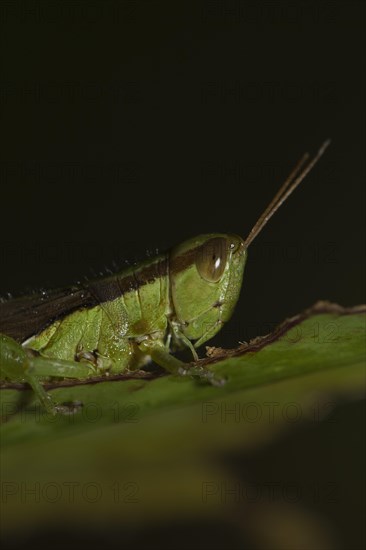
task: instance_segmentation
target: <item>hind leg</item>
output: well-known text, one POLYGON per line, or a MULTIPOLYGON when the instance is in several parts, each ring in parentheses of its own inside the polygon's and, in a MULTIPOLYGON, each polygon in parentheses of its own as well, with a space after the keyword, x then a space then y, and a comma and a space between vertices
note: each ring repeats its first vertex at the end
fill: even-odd
POLYGON ((40 402, 46 409, 50 413, 55 414, 58 412, 70 414, 70 408, 59 404, 55 403, 52 398, 45 390, 39 379, 52 376, 66 378, 86 378, 95 372, 91 364, 86 363, 47 358, 40 356, 30 356, 22 346, 14 340, 6 335, 0 334, 0 379, 16 382, 26 382, 30 385, 40 402))

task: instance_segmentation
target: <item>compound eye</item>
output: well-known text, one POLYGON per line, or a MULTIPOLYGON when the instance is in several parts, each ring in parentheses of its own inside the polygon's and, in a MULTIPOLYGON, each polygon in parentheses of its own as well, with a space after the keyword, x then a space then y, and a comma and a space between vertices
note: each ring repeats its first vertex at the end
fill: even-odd
POLYGON ((206 281, 214 283, 219 281, 223 274, 225 269, 228 249, 228 243, 226 239, 221 237, 217 237, 209 240, 201 247, 196 260, 196 267, 201 277, 206 281))

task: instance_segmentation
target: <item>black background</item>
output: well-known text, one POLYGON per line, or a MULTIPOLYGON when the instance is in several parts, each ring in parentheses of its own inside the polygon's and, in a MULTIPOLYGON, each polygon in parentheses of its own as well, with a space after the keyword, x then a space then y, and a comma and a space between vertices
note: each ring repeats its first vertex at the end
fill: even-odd
POLYGON ((324 158, 253 244, 245 273, 243 291, 234 317, 211 344, 234 347, 238 342, 268 332, 278 322, 324 298, 348 306, 364 302, 364 103, 363 2, 354 1, 340 2, 139 1, 104 2, 2 2, 0 95, 1 113, 0 182, 1 186, 0 235, 1 295, 68 284, 123 261, 144 258, 147 251, 164 250, 195 234, 210 232, 233 232, 245 236, 295 162, 306 151, 314 153, 326 137, 333 141, 324 158))
POLYGON ((193 235, 206 232, 234 232, 245 236, 294 163, 306 151, 315 152, 325 138, 332 137, 332 144, 325 157, 253 244, 247 265, 241 299, 232 321, 214 343, 233 347, 237 341, 268 332, 268 327, 324 298, 349 306, 363 302, 364 282, 364 112, 362 84, 362 2, 251 3, 227 2, 106 2, 28 3, 3 4, 1 42, 1 295, 67 284, 129 260, 145 258, 147 251, 164 250, 193 235))

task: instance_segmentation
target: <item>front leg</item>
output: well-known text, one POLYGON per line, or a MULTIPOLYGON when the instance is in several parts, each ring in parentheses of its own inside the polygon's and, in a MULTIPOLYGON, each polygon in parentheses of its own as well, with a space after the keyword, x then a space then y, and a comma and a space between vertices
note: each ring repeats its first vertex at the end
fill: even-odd
POLYGON ((172 374, 182 376, 188 376, 197 377, 201 380, 206 381, 215 386, 221 386, 225 383, 224 379, 216 377, 214 373, 205 367, 183 362, 170 354, 160 342, 147 339, 138 344, 141 352, 151 357, 154 362, 172 374))

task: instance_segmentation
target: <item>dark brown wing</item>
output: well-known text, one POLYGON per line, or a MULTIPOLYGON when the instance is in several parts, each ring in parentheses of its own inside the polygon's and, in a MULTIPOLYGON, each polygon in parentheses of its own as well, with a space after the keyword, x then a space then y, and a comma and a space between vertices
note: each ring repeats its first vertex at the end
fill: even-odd
POLYGON ((38 333, 58 318, 62 317, 76 310, 97 305, 96 298, 85 288, 71 287, 67 289, 50 291, 45 294, 36 294, 8 300, 0 303, 0 333, 10 336, 21 343, 33 335, 38 333))
POLYGON ((127 291, 138 288, 142 285, 146 284, 167 273, 168 260, 164 255, 157 260, 149 261, 136 271, 131 270, 94 281, 87 281, 79 286, 74 286, 67 289, 55 290, 45 293, 34 294, 27 296, 0 302, 0 332, 12 337, 19 342, 23 342, 32 336, 39 333, 57 319, 65 316, 79 309, 90 308, 100 304, 110 321, 112 325, 120 333, 127 320, 126 315, 121 303, 118 307, 110 303, 127 291))

